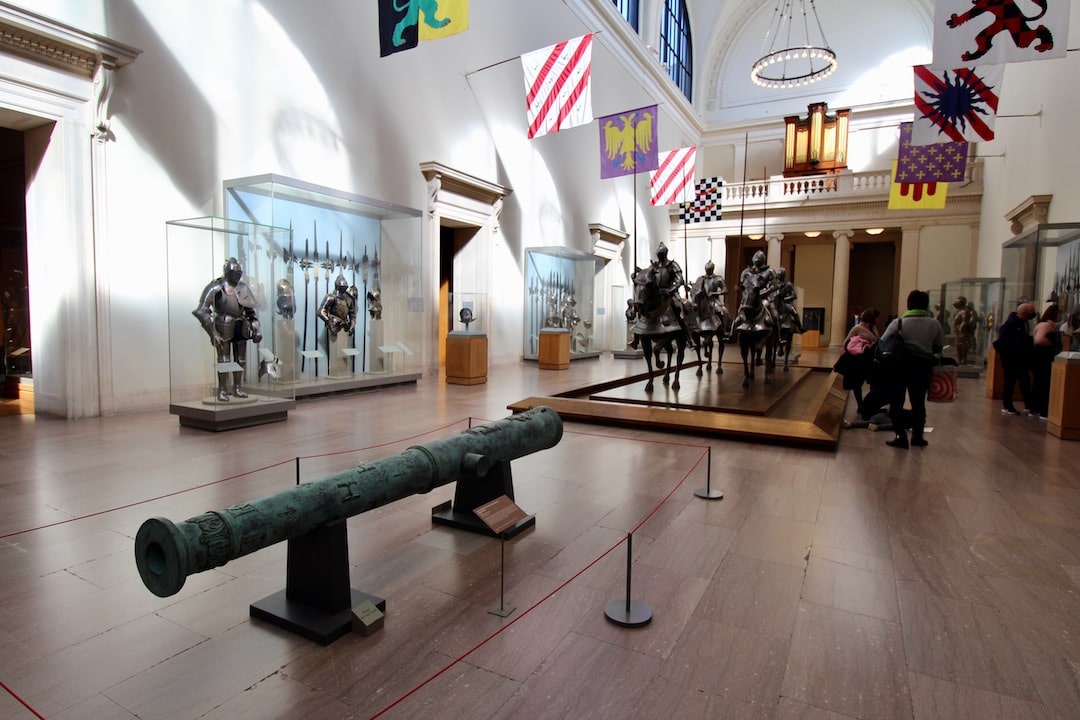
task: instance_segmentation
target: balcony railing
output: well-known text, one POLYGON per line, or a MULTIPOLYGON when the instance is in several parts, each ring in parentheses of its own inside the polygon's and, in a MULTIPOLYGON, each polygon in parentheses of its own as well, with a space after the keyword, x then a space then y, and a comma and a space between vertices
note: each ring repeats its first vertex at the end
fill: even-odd
MULTIPOLYGON (((726 208, 736 208, 743 204, 750 207, 767 203, 787 204, 827 199, 838 201, 864 199, 888 195, 891 183, 891 171, 845 172, 837 174, 787 178, 777 176, 764 180, 725 184, 723 190, 723 203, 726 208)), ((968 162, 964 183, 952 183, 964 188, 981 190, 983 170, 981 161, 968 162)))

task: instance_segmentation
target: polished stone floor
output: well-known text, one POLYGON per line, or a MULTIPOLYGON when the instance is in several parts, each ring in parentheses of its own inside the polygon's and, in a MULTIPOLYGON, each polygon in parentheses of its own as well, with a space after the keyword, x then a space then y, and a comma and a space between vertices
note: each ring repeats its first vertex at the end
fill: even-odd
POLYGON ((930 405, 930 447, 905 451, 885 447, 883 433, 845 429, 836 452, 570 423, 559 446, 513 462, 517 503, 537 516, 536 525, 506 545, 505 603, 518 608, 505 619, 487 611, 499 604, 499 541, 430 523, 430 509, 453 495, 448 486, 348 520, 352 585, 388 600, 384 627, 369 638, 350 634, 325 648, 248 617, 248 604, 284 588, 285 548, 282 543, 189 578, 179 594, 159 599, 144 588, 136 572, 132 539, 142 521, 155 515, 180 520, 294 485, 297 459, 305 481, 465 429, 468 423, 505 417, 508 403, 640 371, 635 363, 603 357, 557 372, 517 363, 491 367, 488 385, 451 386, 429 376, 412 386, 300 403, 283 423, 216 434, 183 428, 165 411, 76 422, 23 414, 0 418, 0 717, 7 719, 382 718, 635 718, 807 720, 1056 719, 1080 718, 1080 446, 1054 438, 1037 419, 1002 416, 976 379, 961 379, 957 402, 930 405), (605 620, 604 607, 626 594, 627 538, 633 536, 631 596, 654 613, 645 627, 624 629, 605 620), (724 491, 723 500, 701 500, 693 492, 707 485, 724 491))

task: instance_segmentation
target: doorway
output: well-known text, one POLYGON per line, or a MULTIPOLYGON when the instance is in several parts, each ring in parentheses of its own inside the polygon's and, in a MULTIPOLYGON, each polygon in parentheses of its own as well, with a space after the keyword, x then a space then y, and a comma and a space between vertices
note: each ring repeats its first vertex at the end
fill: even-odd
POLYGON ((884 328, 884 320, 897 312, 896 283, 896 266, 897 258, 896 245, 891 240, 882 242, 855 242, 851 248, 849 271, 849 289, 847 304, 848 310, 872 308, 880 311, 884 328))
POLYGON ((479 286, 477 273, 480 272, 478 243, 473 242, 481 228, 457 223, 450 224, 444 219, 439 229, 439 309, 438 332, 438 361, 440 369, 446 366, 446 337, 448 332, 454 329, 458 318, 454 318, 454 309, 462 304, 454 302, 454 294, 469 293, 471 297, 479 286))
POLYGON ((0 395, 7 400, 22 400, 20 412, 28 397, 32 400, 32 363, 26 229, 26 187, 24 134, 16 130, 0 128, 0 316, 3 322, 2 366, 3 386, 0 395))

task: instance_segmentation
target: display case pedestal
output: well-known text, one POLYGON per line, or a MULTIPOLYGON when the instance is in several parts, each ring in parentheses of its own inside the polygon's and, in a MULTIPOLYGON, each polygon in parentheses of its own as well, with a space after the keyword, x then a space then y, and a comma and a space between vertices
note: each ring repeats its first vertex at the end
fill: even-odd
POLYGON ((570 331, 562 328, 546 328, 539 331, 539 344, 538 365, 540 369, 551 370, 565 370, 569 368, 570 360, 570 331))
POLYGON ((386 354, 380 349, 383 345, 384 341, 384 334, 383 321, 380 319, 372 319, 369 324, 368 341, 371 372, 383 372, 387 370, 387 361, 386 354))
POLYGON ((276 324, 276 332, 277 344, 280 349, 281 354, 277 356, 280 382, 294 382, 299 376, 299 368, 297 360, 297 350, 299 346, 299 338, 293 319, 279 319, 276 324))
POLYGON ((486 334, 466 331, 451 331, 446 337, 446 382, 450 384, 473 385, 487 383, 488 351, 488 339, 486 334))
POLYGON ((346 333, 342 332, 328 339, 327 377, 332 378, 340 378, 352 376, 351 359, 344 351, 351 348, 353 338, 346 333))
POLYGON ((1050 434, 1065 440, 1080 440, 1080 352, 1067 352, 1060 354, 1055 358, 1052 369, 1047 429, 1050 434))

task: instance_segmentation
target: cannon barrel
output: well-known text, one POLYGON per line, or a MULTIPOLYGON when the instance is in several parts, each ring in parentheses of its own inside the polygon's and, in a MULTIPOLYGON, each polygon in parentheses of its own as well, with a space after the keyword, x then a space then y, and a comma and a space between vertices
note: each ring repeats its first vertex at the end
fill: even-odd
POLYGON ((189 575, 218 567, 234 559, 366 511, 456 481, 484 476, 491 466, 555 446, 562 438, 562 421, 556 412, 548 407, 535 407, 526 412, 470 429, 455 436, 412 447, 400 453, 267 496, 203 514, 178 523, 159 517, 148 519, 140 526, 135 539, 136 565, 146 588, 162 598, 177 594, 189 575))

